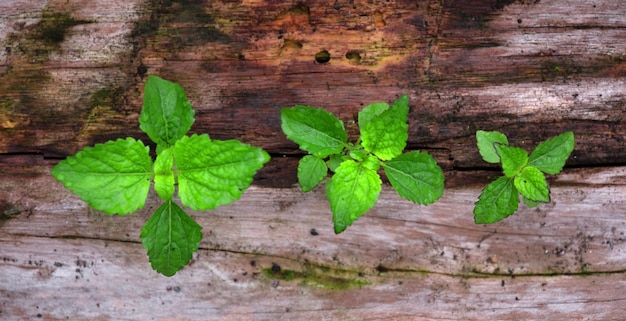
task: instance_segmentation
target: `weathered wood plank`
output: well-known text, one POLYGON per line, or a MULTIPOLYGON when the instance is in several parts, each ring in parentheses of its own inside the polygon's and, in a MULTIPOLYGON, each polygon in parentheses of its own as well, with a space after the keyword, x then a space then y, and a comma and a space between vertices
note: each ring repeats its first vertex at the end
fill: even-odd
POLYGON ((202 1, 192 4, 173 1, 155 5, 142 1, 107 0, 95 4, 59 3, 36 7, 10 2, 11 12, 0 16, 2 24, 11 26, 0 41, 10 51, 1 53, 3 125, 0 131, 0 153, 36 152, 63 157, 88 144, 119 136, 147 137, 139 131, 136 121, 141 103, 142 76, 145 72, 158 74, 183 84, 198 114, 193 132, 208 132, 216 138, 238 138, 278 154, 298 152, 280 131, 278 109, 300 103, 326 107, 347 122, 348 129, 356 136, 354 116, 363 105, 375 101, 390 101, 402 93, 411 94, 410 147, 437 150, 445 168, 471 168, 484 166, 473 146, 473 134, 476 129, 500 129, 527 148, 566 129, 576 131, 578 144, 570 165, 624 163, 625 155, 624 92, 626 8, 612 1, 598 1, 591 4, 565 0, 535 2, 475 1, 468 5, 462 1, 431 1, 419 3, 397 1, 339 2, 329 7, 326 1, 309 1, 301 4, 260 2, 202 1), (64 40, 53 44, 41 39, 40 25, 55 22, 46 12, 70 13, 75 24, 65 29, 64 40), (331 62, 317 65, 313 58, 319 50, 329 50, 331 62))
POLYGON ((341 277, 369 283, 357 287, 340 290, 329 290, 330 282, 342 282, 339 277, 320 286, 310 280, 280 281, 264 275, 262 270, 277 264, 284 268, 299 268, 296 262, 283 259, 219 251, 200 250, 196 256, 193 265, 169 279, 155 274, 146 266, 143 249, 139 243, 87 239, 47 238, 23 236, 7 238, 3 235, 0 239, 3 248, 0 260, 0 315, 6 320, 40 319, 48 320, 363 320, 485 320, 486 315, 490 320, 620 320, 626 311, 623 274, 606 274, 581 276, 498 276, 479 278, 411 271, 356 274, 344 273, 341 277))

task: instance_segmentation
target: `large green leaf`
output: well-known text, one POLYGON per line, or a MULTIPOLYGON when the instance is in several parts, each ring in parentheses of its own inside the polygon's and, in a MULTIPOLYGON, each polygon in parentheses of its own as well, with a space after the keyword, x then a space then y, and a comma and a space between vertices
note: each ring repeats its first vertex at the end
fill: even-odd
POLYGON ((523 167, 527 165, 528 161, 528 155, 526 151, 520 148, 503 145, 495 143, 495 147, 497 152, 501 160, 502 164, 503 171, 506 176, 510 178, 518 174, 523 167))
POLYGON ((300 185, 303 192, 307 192, 311 190, 321 182, 327 174, 328 170, 326 163, 318 157, 310 155, 305 155, 299 162, 297 173, 298 181, 300 185))
POLYGON ((214 209, 218 206, 228 204, 235 200, 239 199, 242 194, 249 186, 253 179, 253 175, 271 158, 266 152, 259 148, 244 144, 236 140, 221 141, 217 140, 210 140, 207 135, 195 135, 182 137, 174 147, 174 159, 178 174, 178 190, 181 201, 184 205, 196 210, 214 209))
POLYGON ((347 135, 344 128, 343 122, 330 113, 322 109, 299 105, 292 108, 285 108, 281 109, 281 127, 287 138, 299 144, 300 148, 320 158, 324 158, 332 154, 337 154, 343 151, 347 140, 347 135))
POLYGON ((140 117, 139 116, 140 128, 161 148, 166 148, 172 146, 175 142, 186 134, 194 121, 194 111, 186 98, 183 88, 177 84, 163 79, 156 76, 150 75, 145 85, 144 92, 144 102, 140 117))
POLYGON ((495 149, 494 143, 497 143, 503 145, 508 145, 508 141, 506 136, 500 132, 494 131, 484 131, 480 130, 476 132, 477 145, 480 154, 486 162, 492 163, 496 163, 500 162, 500 158, 495 149))
POLYGON ((539 144, 532 152, 529 158, 529 164, 548 174, 558 174, 562 169, 564 165, 574 148, 575 143, 574 138, 574 134, 570 131, 561 134, 546 141, 539 144))
POLYGON ((474 214, 474 219, 476 224, 491 224, 501 220, 511 215, 517 210, 519 202, 519 197, 516 189, 513 183, 513 179, 503 176, 502 176, 485 187, 479 197, 479 200, 475 203, 474 214))
POLYGON ((538 168, 531 166, 526 166, 519 175, 515 177, 514 184, 516 188, 523 197, 532 201, 539 202, 550 202, 549 193, 549 187, 543 173, 538 168))
POLYGON ((87 147, 75 155, 71 156, 57 164, 52 170, 51 174, 66 187, 78 195, 93 208, 109 214, 127 214, 133 212, 144 205, 150 185, 150 180, 152 176, 152 163, 149 153, 149 148, 142 143, 131 138, 127 138, 96 145, 92 147, 87 147))
POLYGON ((142 228, 140 236, 143 246, 147 249, 149 258, 153 269, 166 276, 172 276, 186 265, 192 258, 193 253, 197 251, 200 242, 202 238, 201 227, 176 204, 170 200, 159 207, 142 228))
POLYGON ((400 196, 410 201, 425 205, 430 204, 437 200, 443 195, 444 185, 444 176, 442 170, 437 164, 433 157, 427 153, 419 152, 410 152, 399 156, 383 164, 386 175, 394 188, 400 196))
POLYGON ((390 160, 402 154, 408 138, 408 126, 407 122, 409 109, 408 104, 408 95, 403 95, 394 103, 392 107, 385 110, 381 113, 369 118, 360 129, 363 148, 374 154, 382 160, 390 160))
POLYGON ((337 234, 341 233, 364 213, 374 206, 381 190, 382 181, 377 173, 352 160, 346 160, 337 168, 330 181, 326 182, 326 193, 333 214, 334 230, 337 234))

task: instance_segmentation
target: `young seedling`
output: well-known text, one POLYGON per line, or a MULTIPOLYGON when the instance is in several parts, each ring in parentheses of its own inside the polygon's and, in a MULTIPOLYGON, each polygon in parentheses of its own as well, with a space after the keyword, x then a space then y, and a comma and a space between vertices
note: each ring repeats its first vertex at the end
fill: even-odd
POLYGON ((403 95, 391 107, 386 103, 372 103, 358 113, 358 125, 360 129, 361 137, 356 143, 349 143, 343 122, 332 114, 322 109, 299 105, 281 110, 282 129, 289 139, 299 144, 301 149, 310 153, 300 160, 298 168, 298 181, 303 191, 308 192, 318 185, 327 175, 329 170, 334 173, 326 185, 326 193, 333 216, 334 230, 337 234, 342 232, 362 215, 374 206, 381 190, 382 182, 377 172, 381 166, 390 182, 400 196, 413 202, 426 205, 434 202, 443 195, 444 177, 441 169, 430 155, 424 152, 414 151, 403 154, 408 137, 408 96, 403 95))
POLYGON ((486 162, 493 163, 501 163, 504 175, 485 187, 475 204, 474 217, 476 224, 489 224, 497 222, 511 215, 518 209, 519 199, 518 193, 522 195, 523 202, 531 208, 550 201, 550 191, 544 173, 554 175, 560 172, 574 148, 574 133, 566 132, 541 143, 534 149, 530 155, 523 149, 509 146, 507 137, 502 133, 495 131, 478 131, 476 134, 478 148, 481 155, 486 162))
POLYGON ((154 76, 149 76, 145 85, 143 109, 139 118, 140 127, 157 145, 154 164, 149 154, 149 147, 132 138, 120 139, 86 148, 56 165, 52 170, 52 176, 78 195, 93 208, 109 214, 130 214, 144 206, 152 178, 155 191, 164 201, 142 228, 140 235, 153 269, 166 276, 171 276, 188 264, 202 239, 201 228, 184 210, 172 200, 176 184, 181 203, 194 210, 212 210, 221 205, 228 204, 238 199, 251 183, 254 175, 270 158, 266 152, 259 148, 244 144, 236 140, 211 140, 207 134, 186 136, 194 120, 194 112, 181 86, 154 76))

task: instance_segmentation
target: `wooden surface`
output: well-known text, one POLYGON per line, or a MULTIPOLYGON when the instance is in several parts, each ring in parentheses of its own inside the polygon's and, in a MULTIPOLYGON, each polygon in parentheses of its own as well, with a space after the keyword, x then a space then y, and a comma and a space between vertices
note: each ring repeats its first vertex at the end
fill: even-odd
POLYGON ((625 88, 626 80, 626 6, 619 1, 527 0, 433 1, 195 1, 145 0, 61 1, 7 0, 0 5, 0 320, 622 320, 625 312, 626 151, 625 88), (191 213, 203 227, 204 238, 192 264, 170 279, 152 272, 138 237, 140 228, 159 203, 152 194, 145 208, 132 216, 110 217, 93 211, 48 175, 57 161, 88 145, 127 135, 148 141, 137 125, 145 74, 156 74, 182 84, 197 113, 192 133, 208 133, 216 139, 237 139, 265 148, 274 156, 239 202, 212 212, 191 213), (279 108, 302 104, 324 107, 341 117, 352 137, 359 135, 354 120, 361 107, 375 101, 392 101, 405 92, 411 100, 409 149, 429 150, 446 171, 446 190, 441 200, 425 208, 402 200, 386 185, 377 205, 344 233, 335 236, 323 190, 302 194, 295 185, 295 166, 302 152, 280 132, 279 108), (473 225, 472 210, 482 187, 500 172, 482 161, 475 147, 476 129, 505 131, 513 144, 529 149, 544 139, 569 129, 576 133, 576 148, 563 174, 550 178, 553 202, 533 210, 525 208, 503 222, 489 226, 473 225), (326 49, 332 57, 328 63, 315 63, 315 54, 326 49))

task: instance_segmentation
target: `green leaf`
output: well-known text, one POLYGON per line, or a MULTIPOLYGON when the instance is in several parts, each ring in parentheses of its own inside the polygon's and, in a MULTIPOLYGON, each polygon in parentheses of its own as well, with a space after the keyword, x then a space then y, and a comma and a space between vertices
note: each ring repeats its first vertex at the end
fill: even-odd
POLYGON ((149 153, 149 148, 142 143, 131 138, 127 138, 95 145, 94 147, 88 147, 74 155, 58 163, 52 170, 51 174, 66 187, 78 195, 94 209, 103 211, 108 214, 126 214, 131 213, 144 205, 148 192, 152 175, 152 163, 149 153))
POLYGON ((391 184, 401 197, 416 203, 427 205, 432 203, 437 200, 443 195, 444 185, 444 176, 442 170, 437 164, 433 157, 427 153, 421 152, 409 152, 393 159, 383 164, 384 170, 391 184))
POLYGON ((529 208, 533 208, 538 206, 544 203, 545 202, 540 202, 527 199, 528 198, 523 197, 523 201, 529 208))
POLYGON ((281 127, 287 138, 299 144, 300 148, 320 158, 324 158, 332 154, 337 154, 342 152, 347 141, 347 135, 344 128, 343 122, 330 113, 324 110, 307 106, 300 106, 298 105, 292 108, 285 108, 281 109, 281 127))
POLYGON ((385 111, 389 109, 389 104, 382 102, 378 102, 369 105, 364 108, 359 112, 358 117, 358 124, 359 128, 363 128, 365 125, 367 123, 385 111))
POLYGON ((474 214, 474 219, 476 224, 491 224, 501 220, 511 215, 517 210, 519 202, 519 197, 511 178, 503 176, 486 186, 479 197, 479 200, 475 203, 474 214))
POLYGON ((528 161, 528 155, 526 151, 520 148, 503 145, 496 143, 495 146, 497 152, 500 157, 502 164, 503 171, 506 176, 511 178, 518 174, 523 167, 527 165, 528 161))
POLYGON ((573 132, 569 131, 561 134, 557 136, 539 144, 532 152, 529 159, 529 164, 548 174, 558 174, 562 169, 564 165, 574 148, 575 143, 573 132))
POLYGON ((389 160, 402 154, 408 138, 408 126, 407 122, 408 116, 408 95, 403 95, 394 103, 392 107, 386 110, 365 122, 365 124, 360 128, 361 132, 362 145, 368 151, 376 155, 382 160, 389 160))
POLYGON ((333 214, 334 230, 336 234, 341 233, 364 213, 374 206, 381 190, 382 182, 379 176, 375 171, 366 168, 360 164, 352 160, 346 160, 337 168, 335 173, 332 177, 326 184, 326 193, 333 214))
POLYGON ((175 142, 186 134, 194 121, 194 111, 186 98, 183 88, 177 84, 163 79, 156 76, 150 75, 145 85, 144 92, 144 102, 140 117, 139 116, 140 127, 153 141, 163 148, 173 146, 175 142))
POLYGON ((374 171, 378 171, 379 167, 380 169, 381 164, 380 160, 376 156, 368 154, 362 162, 363 166, 374 171))
POLYGON ((170 200, 159 207, 142 228, 140 236, 143 245, 147 250, 149 259, 154 270, 168 277, 172 276, 191 261, 193 253, 197 251, 200 242, 202 238, 201 227, 176 204, 170 200))
POLYGON ((155 175, 154 180, 154 189, 161 198, 166 201, 171 200, 174 190, 175 179, 173 170, 172 170, 174 161, 173 158, 173 148, 168 148, 161 151, 157 156, 154 164, 153 169, 155 175))
POLYGON ((500 162, 500 158, 495 149, 494 143, 498 143, 501 145, 508 145, 508 141, 506 136, 500 132, 494 131, 484 131, 480 130, 476 132, 477 145, 480 154, 486 162, 491 163, 496 163, 500 162))
POLYGON ((194 135, 190 137, 186 136, 177 141, 174 147, 174 158, 178 173, 178 183, 179 195, 183 204, 195 210, 214 209, 218 206, 228 204, 235 200, 239 199, 242 194, 249 186, 253 179, 253 175, 270 159, 269 155, 261 149, 233 140, 222 141, 209 139, 207 135, 194 135))
POLYGON ((327 165, 330 171, 334 173, 336 170, 336 168, 340 166, 344 161, 349 160, 350 160, 350 157, 346 155, 337 154, 335 155, 331 155, 328 161, 327 160, 327 165))
POLYGON ((325 162, 321 159, 316 156, 308 155, 302 158, 299 162, 297 174, 298 180, 299 183, 303 192, 307 192, 311 190, 321 182, 327 174, 328 170, 325 162))
POLYGON ((537 202, 548 202, 550 201, 548 184, 543 173, 538 168, 531 166, 526 166, 519 175, 515 177, 514 183, 517 190, 521 195, 530 200, 537 202))

